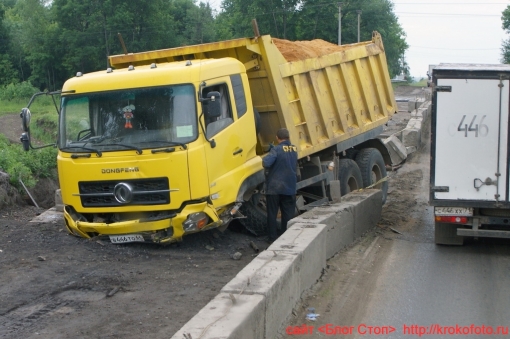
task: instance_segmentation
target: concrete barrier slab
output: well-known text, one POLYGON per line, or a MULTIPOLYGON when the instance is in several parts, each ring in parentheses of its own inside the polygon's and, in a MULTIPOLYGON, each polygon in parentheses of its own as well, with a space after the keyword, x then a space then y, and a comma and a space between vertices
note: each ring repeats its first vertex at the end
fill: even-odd
POLYGON ((240 338, 255 339, 264 338, 264 333, 265 319, 264 314, 265 310, 264 299, 263 295, 240 295, 236 294, 220 293, 204 307, 189 321, 177 332, 170 339, 181 339, 186 338, 185 333, 189 338, 214 339, 240 338))
POLYGON ((418 118, 414 117, 416 118, 411 118, 408 122, 406 126, 406 128, 415 129, 421 129, 422 125, 423 118, 418 118))
POLYGON ((351 206, 352 202, 340 202, 342 203, 333 204, 325 206, 317 207, 312 210, 308 211, 300 216, 289 221, 289 224, 293 225, 295 223, 308 223, 315 222, 327 225, 326 232, 326 249, 325 251, 326 259, 328 259, 335 255, 339 251, 354 241, 354 217, 351 211, 346 208, 346 206, 351 206))
POLYGON ((421 126, 418 128, 405 128, 402 132, 402 138, 403 138, 402 142, 405 147, 418 147, 421 143, 421 126))
POLYGON ((376 225, 380 219, 382 211, 382 192, 379 190, 370 190, 366 190, 359 192, 352 192, 342 198, 346 202, 351 202, 355 204, 348 207, 352 211, 354 219, 354 238, 357 238, 376 225))
POLYGON ((421 107, 421 105, 426 101, 422 98, 414 100, 409 100, 408 103, 408 112, 412 112, 412 111, 417 109, 421 107))
POLYGON ((388 138, 384 140, 383 139, 383 143, 389 152, 392 163, 392 165, 397 165, 401 163, 407 158, 407 154, 406 149, 403 143, 394 135, 393 135, 388 138))
POLYGON ((298 258, 296 263, 300 278, 299 291, 299 297, 307 289, 311 288, 317 281, 326 265, 326 253, 323 249, 326 247, 327 231, 328 226, 323 224, 295 223, 267 249, 267 251, 284 252, 291 252, 297 254, 298 258))
POLYGON ((260 295, 264 297, 265 317, 265 339, 274 338, 280 327, 291 314, 301 295, 300 259, 297 253, 278 251, 266 251, 261 253, 249 264, 244 268, 229 282, 222 288, 221 293, 260 295))
POLYGON ((413 146, 408 146, 410 147, 406 147, 407 153, 408 155, 417 151, 417 147, 413 146))

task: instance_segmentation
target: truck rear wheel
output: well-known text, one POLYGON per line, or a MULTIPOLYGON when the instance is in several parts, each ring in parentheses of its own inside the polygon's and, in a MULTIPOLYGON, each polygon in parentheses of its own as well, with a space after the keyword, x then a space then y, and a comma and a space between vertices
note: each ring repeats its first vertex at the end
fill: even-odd
POLYGON ((453 224, 435 222, 435 243, 445 245, 463 245, 464 237, 457 235, 457 228, 460 226, 453 224))
POLYGON ((360 170, 358 166, 354 160, 344 158, 339 160, 339 168, 338 168, 341 194, 342 196, 353 191, 360 190, 363 186, 363 181, 360 170))
MULTIPOLYGON (((365 187, 367 187, 377 182, 383 178, 387 176, 384 160, 381 154, 377 149, 373 148, 367 148, 359 151, 356 156, 355 160, 361 172, 362 179, 365 187)), ((384 181, 376 185, 375 188, 382 190, 382 199, 383 205, 386 201, 387 197, 388 186, 388 182, 384 181)))

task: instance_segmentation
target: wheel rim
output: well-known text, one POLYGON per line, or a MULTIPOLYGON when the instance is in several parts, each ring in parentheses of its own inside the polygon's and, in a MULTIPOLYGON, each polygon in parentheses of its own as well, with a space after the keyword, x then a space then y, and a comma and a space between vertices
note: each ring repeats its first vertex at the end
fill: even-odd
POLYGON ((347 193, 360 189, 358 183, 354 177, 349 178, 349 179, 347 184, 349 192, 347 193))
MULTIPOLYGON (((382 175, 381 170, 378 165, 374 165, 372 168, 371 175, 371 181, 373 181, 369 184, 371 185, 377 182, 382 179, 382 175)), ((380 189, 381 187, 382 189, 382 183, 380 183, 373 187, 380 189)), ((368 184, 367 186, 369 186, 368 184)))

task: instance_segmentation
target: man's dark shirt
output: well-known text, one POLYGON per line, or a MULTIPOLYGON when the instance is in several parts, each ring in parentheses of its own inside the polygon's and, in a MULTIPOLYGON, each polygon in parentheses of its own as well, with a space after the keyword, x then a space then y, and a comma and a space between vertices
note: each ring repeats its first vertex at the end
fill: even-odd
POLYGON ((297 171, 297 148, 291 144, 289 140, 284 140, 278 145, 272 148, 267 156, 263 158, 263 167, 267 169, 268 173, 266 179, 266 194, 296 195, 297 171))

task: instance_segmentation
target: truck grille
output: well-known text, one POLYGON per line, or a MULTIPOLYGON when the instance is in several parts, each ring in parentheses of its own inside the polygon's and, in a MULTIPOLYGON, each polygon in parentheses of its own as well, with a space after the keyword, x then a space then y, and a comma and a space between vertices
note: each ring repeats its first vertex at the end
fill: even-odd
POLYGON ((153 178, 149 179, 138 179, 132 180, 110 181, 78 182, 82 207, 110 207, 130 205, 153 205, 166 204, 170 203, 170 194, 168 178, 153 178), (128 204, 122 204, 117 201, 114 195, 114 187, 120 183, 125 183, 129 185, 133 188, 133 200, 128 204))

